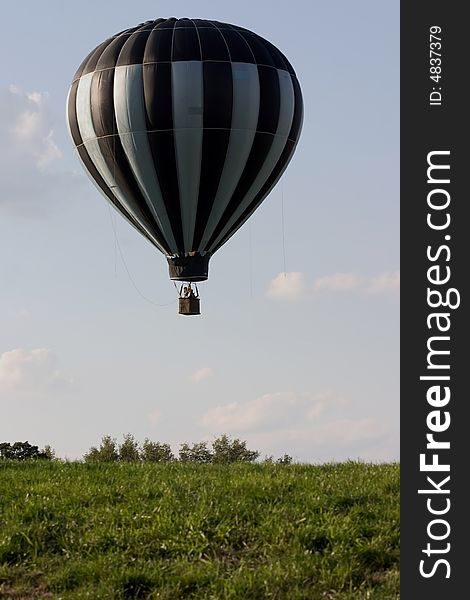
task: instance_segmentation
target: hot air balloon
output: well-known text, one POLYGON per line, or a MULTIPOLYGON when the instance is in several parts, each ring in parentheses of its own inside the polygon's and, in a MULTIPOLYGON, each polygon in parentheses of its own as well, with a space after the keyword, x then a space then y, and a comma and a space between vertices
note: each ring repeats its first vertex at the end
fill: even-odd
POLYGON ((303 115, 302 95, 294 70, 285 56, 271 43, 247 29, 217 21, 183 18, 160 18, 120 32, 100 44, 85 58, 74 76, 67 102, 67 112, 70 134, 82 164, 99 189, 126 220, 167 257, 171 280, 187 283, 188 296, 180 299, 180 314, 199 314, 199 298, 190 285, 208 279, 209 259, 245 222, 271 191, 291 159, 299 138, 303 115))

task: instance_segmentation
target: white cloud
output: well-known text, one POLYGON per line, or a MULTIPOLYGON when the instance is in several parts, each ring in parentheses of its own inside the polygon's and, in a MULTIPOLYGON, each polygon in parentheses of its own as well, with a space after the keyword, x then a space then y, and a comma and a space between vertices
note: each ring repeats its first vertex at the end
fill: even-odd
POLYGON ((148 415, 149 421, 153 426, 157 425, 160 421, 161 416, 161 412, 159 409, 155 409, 148 415))
POLYGON ((205 380, 213 376, 214 373, 212 368, 208 367, 204 367, 192 373, 191 378, 191 380, 197 383, 205 380))
POLYGON ((288 422, 308 420, 312 421, 320 417, 326 410, 342 401, 330 391, 317 394, 299 394, 292 392, 281 392, 266 394, 255 399, 244 402, 233 402, 210 409, 202 418, 202 424, 215 430, 242 431, 258 428, 272 428, 280 425, 285 426, 288 422))
POLYGON ((400 274, 398 270, 394 272, 385 272, 369 278, 352 273, 337 273, 320 277, 309 284, 305 282, 304 274, 300 272, 280 273, 270 282, 266 292, 267 297, 294 300, 305 298, 312 298, 316 295, 326 293, 340 293, 356 291, 368 294, 383 294, 396 292, 400 285, 400 274))
POLYGON ((246 439, 250 448, 262 450, 263 454, 280 456, 286 452, 301 462, 314 462, 354 460, 383 460, 388 461, 397 460, 398 433, 391 431, 385 423, 376 419, 347 416, 329 419, 325 422, 310 423, 267 431, 250 431, 243 434, 243 439, 246 439))
POLYGON ((38 157, 37 161, 37 165, 38 169, 43 170, 47 167, 47 165, 53 161, 62 157, 62 153, 57 146, 53 138, 54 134, 53 130, 50 130, 47 136, 43 140, 43 148, 42 152, 38 157))
POLYGON ((20 307, 13 310, 11 313, 13 317, 18 319, 22 321, 26 321, 31 317, 31 313, 30 310, 24 307, 20 307))
POLYGON ((281 272, 271 281, 267 291, 267 297, 282 298, 294 299, 302 297, 305 294, 306 290, 303 273, 299 272, 281 272))
POLYGON ((344 443, 348 444, 374 436, 378 433, 378 426, 376 420, 365 416, 365 418, 341 418, 324 424, 320 432, 317 441, 319 443, 333 442, 336 443, 344 443))
POLYGON ((57 357, 47 348, 38 348, 32 350, 16 349, 0 354, 0 391, 39 392, 51 390, 58 387, 62 389, 72 385, 73 381, 57 368, 57 357))
POLYGON ((379 294, 391 292, 397 292, 400 288, 400 274, 399 270, 394 272, 385 272, 371 279, 370 283, 366 291, 372 294, 379 294))
POLYGON ((6 133, 15 150, 26 160, 31 160, 38 170, 44 170, 48 164, 57 159, 61 158, 62 154, 54 141, 54 130, 48 108, 49 102, 48 94, 35 91, 31 92, 24 92, 14 85, 10 85, 9 92, 11 96, 10 101, 14 96, 14 105, 10 107, 10 118, 9 122, 2 123, 2 136, 6 133))
POLYGON ((321 277, 315 280, 313 284, 313 289, 316 291, 331 291, 338 292, 347 291, 358 288, 363 283, 363 279, 355 274, 351 273, 337 273, 335 274, 321 277))
POLYGON ((247 441, 249 447, 259 450, 264 454, 279 456, 286 452, 298 460, 310 462, 329 460, 364 459, 376 455, 389 460, 397 458, 390 453, 385 455, 381 450, 384 443, 389 444, 390 432, 387 423, 379 422, 374 418, 356 415, 354 406, 344 398, 331 390, 319 393, 307 393, 281 392, 266 394, 255 399, 243 402, 232 402, 212 408, 203 415, 200 423, 206 428, 206 434, 217 435, 224 433, 234 436, 240 436, 247 441))
MULTIPOLYGON (((81 184, 84 178, 65 171, 61 161, 62 153, 56 142, 57 123, 48 93, 36 91, 25 91, 12 84, 7 88, 0 88, 0 212, 17 216, 46 215, 53 204, 68 197, 75 186, 81 184)), ((65 122, 61 114, 60 126, 65 128, 65 122)))
POLYGON ((26 94, 29 100, 39 105, 42 102, 45 95, 39 92, 31 92, 26 94))
POLYGON ((41 128, 41 114, 36 111, 27 111, 20 112, 13 126, 10 130, 15 141, 19 143, 28 143, 33 142, 41 128))

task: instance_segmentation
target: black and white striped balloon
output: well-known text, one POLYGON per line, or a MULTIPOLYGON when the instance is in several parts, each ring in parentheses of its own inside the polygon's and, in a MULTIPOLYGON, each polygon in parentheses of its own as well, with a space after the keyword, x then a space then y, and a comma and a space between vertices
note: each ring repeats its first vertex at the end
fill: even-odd
POLYGON ((68 119, 71 136, 82 163, 98 187, 119 212, 169 259, 171 279, 202 281, 207 278, 209 257, 232 236, 267 196, 282 174, 294 152, 301 130, 303 110, 301 91, 294 70, 284 55, 269 42, 244 28, 215 21, 171 18, 150 21, 119 33, 100 44, 85 58, 75 75, 68 97, 68 119))

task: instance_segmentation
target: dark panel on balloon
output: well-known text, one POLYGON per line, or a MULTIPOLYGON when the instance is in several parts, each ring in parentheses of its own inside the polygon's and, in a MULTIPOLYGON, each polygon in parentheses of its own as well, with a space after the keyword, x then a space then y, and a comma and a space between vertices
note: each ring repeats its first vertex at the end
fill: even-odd
POLYGON ((255 136, 250 154, 246 165, 239 182, 229 203, 211 238, 205 246, 210 248, 233 214, 249 190, 257 176, 268 154, 273 142, 273 135, 258 132, 255 136))
POLYGON ((139 29, 145 24, 143 23, 142 23, 130 28, 128 28, 117 33, 112 37, 116 37, 127 34, 131 34, 138 30, 139 29))
POLYGON ((254 57, 247 43, 239 33, 233 29, 228 29, 219 29, 228 46, 232 62, 237 62, 254 63, 255 61, 254 57))
MULTIPOLYGON (((213 250, 213 252, 217 251, 244 222, 261 203, 272 187, 275 184, 290 160, 297 144, 302 123, 303 103, 300 86, 295 75, 291 77, 294 89, 295 102, 293 119, 287 142, 275 167, 263 186, 254 199, 243 213, 232 226, 213 250)), ((212 237, 216 240, 216 235, 212 237)))
POLYGON ((149 20, 142 23, 138 30, 140 32, 146 31, 150 31, 159 23, 164 21, 166 19, 159 18, 161 19, 153 20, 149 20))
POLYGON ((276 70, 268 67, 258 66, 258 71, 260 86, 260 107, 257 127, 257 131, 263 132, 276 133, 279 119, 280 107, 280 94, 279 77, 276 70))
POLYGON ((173 129, 173 111, 171 75, 171 63, 156 63, 143 65, 143 74, 144 96, 148 128, 150 131, 157 130, 169 130, 173 129))
POLYGON ((118 135, 114 136, 104 137, 98 139, 98 143, 103 157, 117 184, 137 218, 142 224, 160 243, 169 255, 170 252, 164 237, 155 220, 146 202, 134 177, 133 172, 129 165, 124 149, 123 149, 118 135))
POLYGON ((303 113, 303 101, 300 86, 298 81, 295 76, 291 76, 292 84, 293 84, 295 100, 293 120, 289 134, 288 139, 296 142, 299 136, 302 123, 303 113))
POLYGON ((277 69, 281 69, 283 70, 290 71, 290 66, 284 55, 271 43, 264 39, 257 37, 261 40, 267 50, 270 54, 273 61, 274 65, 277 69))
POLYGON ((279 81, 277 71, 269 67, 258 66, 258 71, 260 86, 260 104, 256 135, 246 165, 232 197, 219 223, 207 245, 208 248, 217 238, 242 200, 246 195, 256 178, 268 154, 273 142, 273 135, 277 129, 280 111, 280 96, 279 81))
POLYGON ((158 25, 159 29, 169 29, 173 30, 175 26, 178 19, 174 18, 176 17, 170 17, 172 18, 164 19, 164 21, 158 25))
POLYGON ((202 55, 202 60, 230 61, 227 45, 224 40, 220 32, 214 28, 198 28, 198 31, 200 39, 202 55))
POLYGON ((198 29, 199 31, 199 28, 215 28, 215 27, 212 22, 202 19, 192 19, 193 22, 198 29))
POLYGON ((232 117, 233 94, 232 71, 231 64, 227 62, 204 62, 203 67, 203 125, 204 129, 201 162, 200 184, 194 238, 194 249, 198 248, 215 198, 224 164, 229 142, 232 117))
POLYGON ((102 53, 97 62, 96 66, 96 70, 108 69, 115 67, 119 54, 123 46, 130 36, 130 34, 122 34, 114 39, 105 49, 102 53))
POLYGON ((163 236, 145 200, 142 195, 126 156, 119 137, 115 120, 113 91, 114 87, 114 69, 109 69, 95 72, 92 77, 90 97, 91 101, 91 113, 93 126, 97 136, 100 150, 109 169, 139 220, 160 242, 167 252, 169 251, 163 236))
POLYGON ((251 31, 238 25, 232 24, 226 24, 222 23, 220 24, 224 26, 228 27, 227 26, 237 31, 243 32, 244 31, 251 31))
POLYGON ((203 128, 230 128, 232 116, 233 93, 232 72, 231 64, 227 62, 203 62, 203 128))
POLYGON ((292 65, 285 55, 284 56, 281 52, 284 61, 286 65, 286 69, 291 75, 296 76, 296 74, 292 65))
POLYGON ((116 199, 111 191, 95 167, 86 150, 85 146, 76 147, 79 155, 87 170, 97 185, 110 201, 124 217, 130 221, 138 231, 154 245, 154 242, 149 237, 145 231, 135 219, 135 218, 126 211, 125 207, 122 207, 120 203, 116 199))
POLYGON ((230 137, 230 130, 206 130, 205 128, 203 138, 199 192, 194 238, 194 250, 198 249, 207 224, 208 218, 212 208, 218 188, 221 175, 224 167, 226 155, 230 137))
POLYGON ((184 246, 179 199, 179 190, 177 173, 176 168, 174 135, 173 130, 168 131, 150 132, 148 136, 156 173, 175 240, 180 253, 184 253, 184 246))
POLYGON ((217 27, 220 29, 224 28, 227 29, 235 30, 238 28, 232 24, 227 23, 214 20, 211 20, 211 24, 212 23, 217 27))
POLYGON ((114 81, 114 69, 108 69, 106 70, 96 71, 92 76, 90 95, 90 103, 93 126, 97 137, 107 136, 115 134, 117 131, 114 112, 113 89, 114 81))
POLYGON ((171 61, 182 61, 201 60, 201 55, 198 35, 194 25, 189 19, 177 21, 174 32, 171 61))
POLYGON ((274 67, 275 65, 274 61, 270 53, 264 44, 262 39, 258 36, 250 32, 246 31, 240 31, 240 35, 246 40, 252 51, 255 57, 256 63, 261 65, 265 65, 274 67))
POLYGON ((91 72, 95 70, 97 62, 103 52, 110 43, 116 38, 113 36, 102 43, 90 52, 86 58, 82 62, 75 74, 74 79, 75 80, 86 74, 91 72))
POLYGON ((148 39, 143 60, 144 63, 167 62, 171 62, 171 54, 173 34, 174 21, 170 21, 168 25, 168 21, 159 24, 155 29, 153 29, 148 39))
POLYGON ((122 48, 117 61, 117 66, 138 64, 143 62, 143 57, 147 41, 152 30, 148 29, 147 30, 139 31, 130 36, 122 48))
POLYGON ((77 119, 76 104, 76 100, 79 82, 79 80, 75 80, 72 84, 69 95, 67 113, 69 126, 72 138, 74 142, 75 146, 81 145, 82 141, 77 119))
POLYGON ((150 31, 151 31, 157 27, 162 25, 168 20, 164 18, 158 18, 158 19, 151 21, 148 22, 150 31))
POLYGON ((247 208, 232 226, 213 250, 213 253, 219 249, 231 236, 250 216, 265 198, 282 173, 284 168, 289 161, 295 148, 296 143, 292 142, 288 140, 284 149, 275 167, 267 180, 257 195, 247 208))

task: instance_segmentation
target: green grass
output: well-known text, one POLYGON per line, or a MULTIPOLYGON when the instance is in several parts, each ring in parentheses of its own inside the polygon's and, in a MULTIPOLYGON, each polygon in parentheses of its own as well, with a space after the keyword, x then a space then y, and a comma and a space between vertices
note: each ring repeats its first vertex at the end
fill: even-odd
POLYGON ((399 464, 344 463, 321 465, 280 465, 102 464, 61 463, 42 461, 28 464, 0 461, 0 599, 5 600, 152 599, 169 600, 192 599, 215 600, 253 599, 302 600, 399 599, 399 464))

